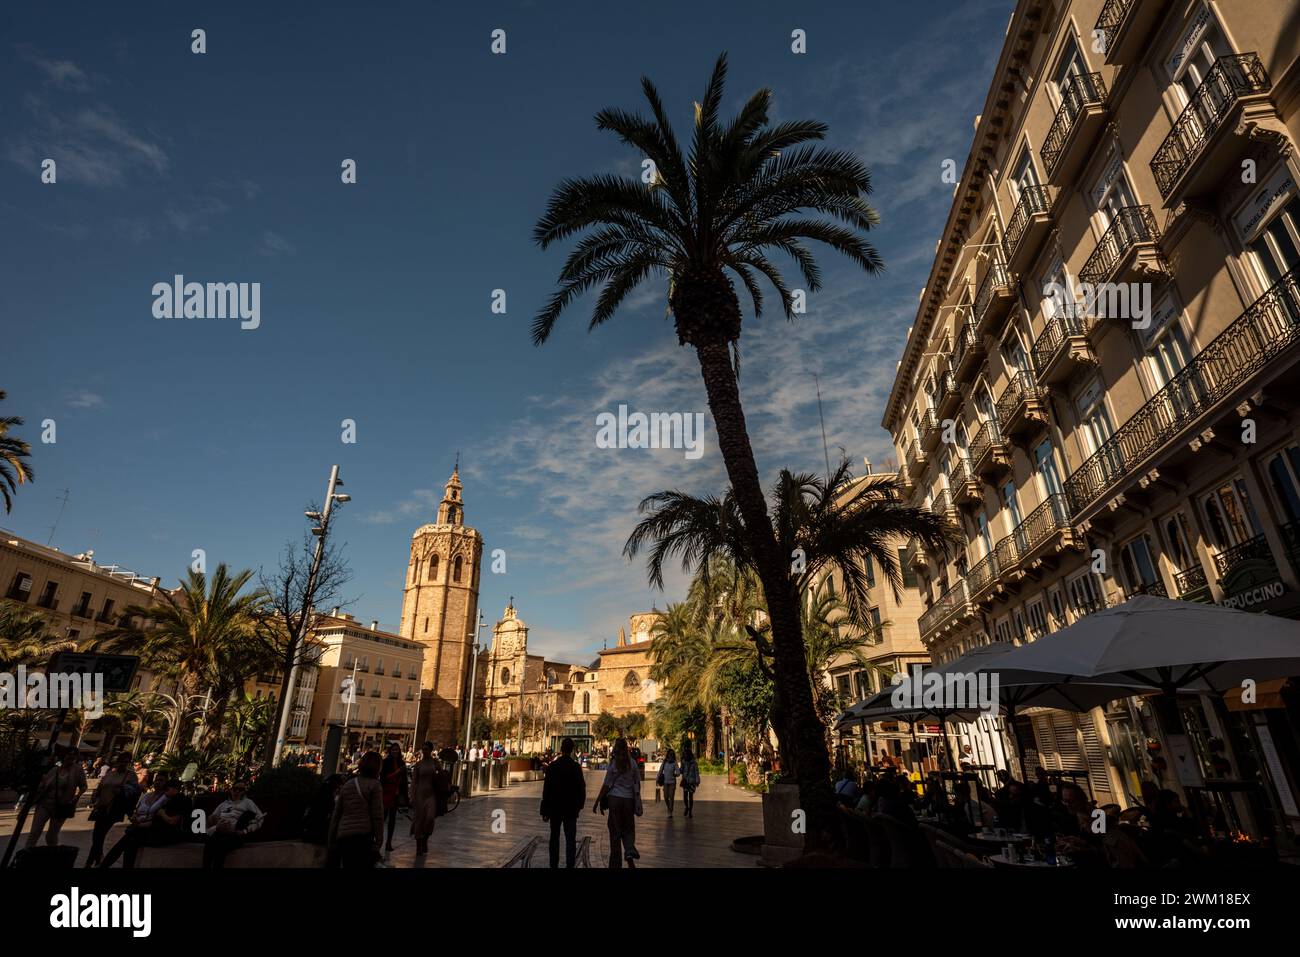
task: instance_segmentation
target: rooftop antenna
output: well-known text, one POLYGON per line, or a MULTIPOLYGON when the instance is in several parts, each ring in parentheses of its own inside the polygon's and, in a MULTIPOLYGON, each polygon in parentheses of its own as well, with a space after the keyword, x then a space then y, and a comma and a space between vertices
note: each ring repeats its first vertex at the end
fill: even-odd
POLYGON ((50 528, 50 534, 47 540, 47 547, 51 546, 59 523, 66 507, 70 494, 70 490, 66 488, 62 490, 61 506, 54 523, 50 528))
POLYGON ((829 457, 826 434, 818 374, 814 373, 814 378, 816 386, 819 414, 819 418, 821 422, 821 427, 828 482, 831 476, 831 472, 829 462, 829 457))

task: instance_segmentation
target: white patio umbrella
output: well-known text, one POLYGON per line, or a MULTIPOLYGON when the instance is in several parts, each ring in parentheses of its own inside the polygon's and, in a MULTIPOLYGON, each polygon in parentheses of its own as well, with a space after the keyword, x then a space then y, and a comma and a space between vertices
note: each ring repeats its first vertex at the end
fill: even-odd
POLYGON ((1066 693, 1086 695, 1085 686, 1092 684, 1138 687, 1173 694, 1179 692, 1219 694, 1252 678, 1256 682, 1300 674, 1300 622, 1212 605, 1143 595, 1095 613, 1051 635, 1016 649, 995 662, 1001 683, 1011 686, 1040 684, 1053 685, 1066 693))

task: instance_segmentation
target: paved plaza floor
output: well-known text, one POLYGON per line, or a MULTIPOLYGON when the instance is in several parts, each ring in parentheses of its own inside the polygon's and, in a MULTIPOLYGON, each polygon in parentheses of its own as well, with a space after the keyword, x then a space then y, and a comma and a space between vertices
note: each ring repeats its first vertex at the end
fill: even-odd
MULTIPOLYGON (((426 856, 417 859, 408 819, 399 818, 389 865, 397 868, 500 867, 533 836, 542 839, 532 858, 531 867, 548 867, 549 826, 543 822, 539 814, 542 781, 520 783, 464 800, 454 812, 439 819, 426 856)), ((696 796, 695 817, 684 819, 679 789, 675 816, 668 819, 664 804, 654 802, 655 789, 652 777, 643 784, 644 816, 636 820, 636 844, 641 856, 638 867, 756 867, 758 858, 730 850, 734 839, 762 833, 761 797, 727 782, 719 775, 704 775, 696 796)), ((591 867, 607 867, 609 846, 606 816, 590 812, 604 772, 586 771, 588 802, 578 821, 578 839, 591 836, 589 859, 591 867)), ((60 843, 80 847, 77 864, 82 866, 89 850, 92 825, 83 806, 61 832, 60 843)), ((11 805, 0 811, 0 849, 7 843, 17 816, 11 805)), ((106 846, 110 848, 122 831, 120 823, 110 832, 106 846)))

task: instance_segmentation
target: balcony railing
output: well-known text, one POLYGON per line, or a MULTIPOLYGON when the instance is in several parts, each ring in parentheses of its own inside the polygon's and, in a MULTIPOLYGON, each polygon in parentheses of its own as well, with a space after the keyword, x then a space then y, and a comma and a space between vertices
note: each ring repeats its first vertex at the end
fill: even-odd
POLYGON ((1128 597, 1134 597, 1138 595, 1145 595, 1168 598, 1168 591, 1164 581, 1155 581, 1157 582, 1145 583, 1130 590, 1128 597))
POLYGON ((951 520, 955 511, 953 504, 948 492, 945 490, 937 493, 934 497, 931 507, 932 513, 941 519, 947 520, 951 520))
POLYGON ((950 619, 956 613, 965 606, 967 599, 967 586, 965 581, 960 580, 938 597, 934 603, 918 618, 918 626, 921 637, 927 636, 950 619))
POLYGON ((1070 528, 1068 508, 1064 495, 1054 494, 1049 496, 1028 515, 1017 528, 1022 557, 1030 554, 1056 533, 1070 528))
POLYGON ((1117 266, 1130 251, 1140 243, 1155 243, 1159 237, 1157 224, 1150 208, 1147 204, 1122 208, 1079 273, 1080 280, 1094 285, 1110 281, 1117 266))
POLYGON ((1051 204, 1048 186, 1035 184, 1023 187, 1019 200, 1006 227, 1006 232, 1003 242, 1003 251, 1006 262, 1012 261, 1017 248, 1034 215, 1049 213, 1051 204))
POLYGON ((1174 580, 1177 594, 1180 598, 1196 590, 1207 586, 1207 576, 1204 568, 1199 562, 1190 568, 1179 571, 1174 575, 1174 580))
POLYGON ((993 444, 1001 444, 1003 440, 997 423, 990 420, 981 424, 970 444, 970 462, 977 466, 983 456, 989 452, 993 444))
POLYGON ((922 415, 920 420, 921 448, 927 451, 933 448, 941 433, 941 426, 933 409, 926 410, 922 415))
POLYGON ((1300 340, 1300 267, 1287 273, 1204 348, 1189 364, 1121 426, 1119 430, 1072 474, 1065 485, 1074 513, 1079 513, 1126 475, 1137 474, 1141 463, 1216 404, 1260 371, 1273 357, 1300 340))
POLYGON ((990 553, 970 569, 966 577, 968 592, 972 600, 992 584, 999 572, 996 553, 990 553))
POLYGON ((1035 368, 1041 371, 1047 369, 1070 337, 1086 337, 1092 322, 1075 313, 1070 313, 1050 319, 1033 344, 1031 351, 1032 360, 1035 368))
POLYGON ((1108 50, 1112 47, 1123 23, 1134 4, 1141 2, 1149 2, 1149 0, 1106 0, 1094 28, 1094 35, 1100 33, 1108 50))
POLYGON ((1061 89, 1062 102, 1041 149, 1041 155, 1049 177, 1053 175, 1077 119, 1086 106, 1102 104, 1107 95, 1104 81, 1099 73, 1076 74, 1068 78, 1061 89))
POLYGON ((1251 52, 1220 57, 1191 96, 1190 101, 1173 125, 1173 129, 1156 151, 1150 165, 1162 198, 1168 199, 1180 179, 1198 158, 1238 99, 1247 95, 1265 92, 1269 89, 1269 78, 1257 54, 1251 52))
POLYGON ((1217 572, 1220 578, 1225 577, 1236 565, 1249 560, 1263 560, 1272 563, 1274 559, 1265 535, 1261 534, 1250 539, 1224 550, 1216 555, 1214 559, 1217 572))
POLYGON ((1020 405, 1030 400, 1042 398, 1046 392, 1038 385, 1035 374, 1028 370, 1020 370, 1013 375, 997 400, 996 406, 1000 429, 1003 434, 1007 434, 1007 427, 1020 405))
POLYGON ((995 295, 999 289, 1010 290, 1010 284, 1009 276, 1002 256, 995 254, 978 288, 974 302, 974 312, 976 325, 981 325, 995 295))
POLYGON ((957 328, 953 356, 953 368, 957 369, 961 367, 968 353, 979 350, 983 346, 972 322, 968 321, 963 323, 957 328))

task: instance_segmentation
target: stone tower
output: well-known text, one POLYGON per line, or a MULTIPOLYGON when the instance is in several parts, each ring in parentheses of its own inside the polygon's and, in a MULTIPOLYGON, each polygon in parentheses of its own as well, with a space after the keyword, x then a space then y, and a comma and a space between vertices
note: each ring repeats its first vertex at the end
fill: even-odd
POLYGON ((426 646, 421 683, 421 701, 415 741, 431 740, 439 747, 456 743, 464 734, 463 718, 470 689, 468 685, 473 644, 477 636, 478 597, 482 544, 478 530, 465 526, 458 465, 447 482, 435 523, 421 526, 413 534, 405 587, 400 633, 404 637, 426 646))

